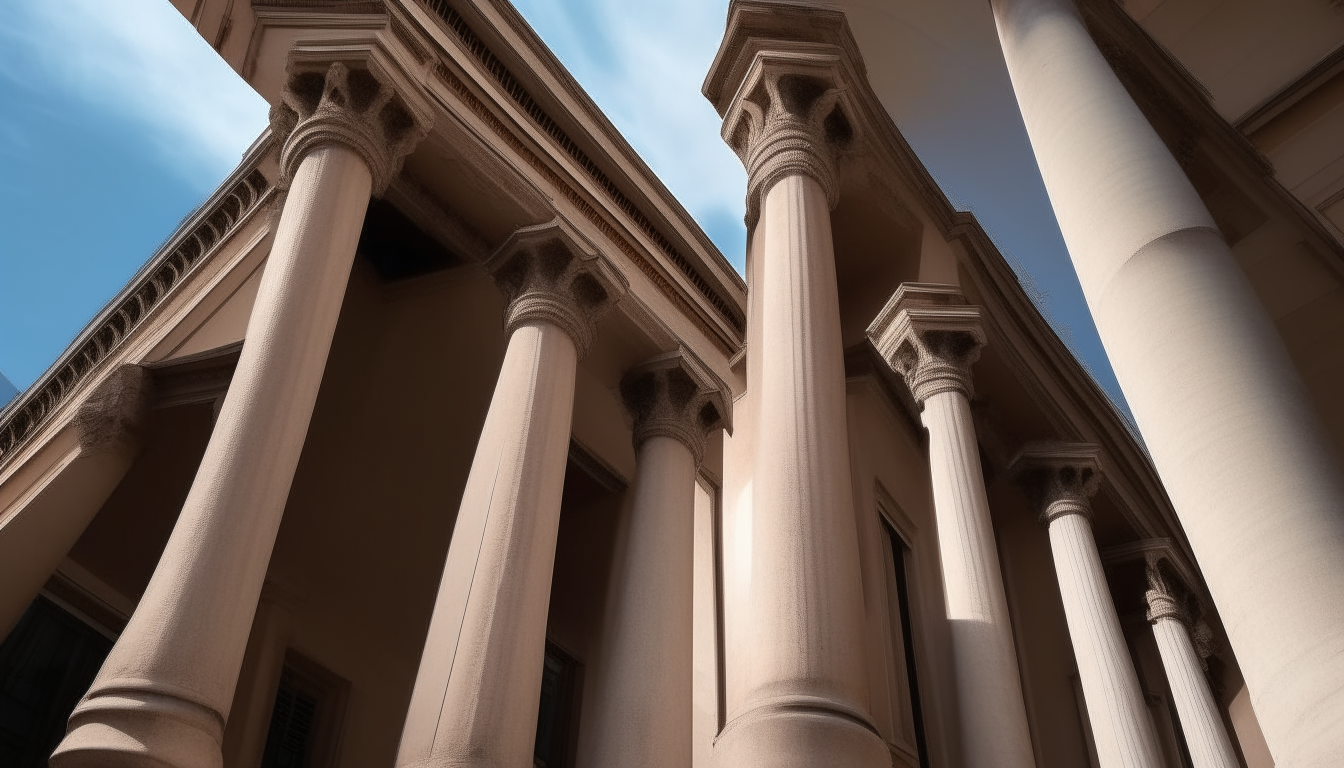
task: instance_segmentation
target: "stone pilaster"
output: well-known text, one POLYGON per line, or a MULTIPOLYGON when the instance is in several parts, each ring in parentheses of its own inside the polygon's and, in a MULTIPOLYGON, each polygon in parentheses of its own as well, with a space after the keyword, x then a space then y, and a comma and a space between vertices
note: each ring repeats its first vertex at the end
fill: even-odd
POLYGON ((1013 468, 1048 531, 1063 605, 1101 768, 1159 768, 1163 765, 1136 672, 1127 647, 1105 576, 1093 533, 1091 499, 1102 479, 1098 448, 1084 444, 1051 443, 1028 446, 1013 463, 1013 468))
POLYGON ((399 767, 531 765, 541 685, 547 614, 571 424, 577 362, 590 346, 600 318, 611 309, 627 288, 623 276, 579 234, 559 221, 520 229, 486 263, 509 301, 505 314, 508 346, 462 498, 397 757, 399 767))
POLYGON ((59 768, 105 765, 204 768, 222 765, 221 742, 260 591, 319 388, 370 194, 385 186, 397 164, 427 130, 429 109, 418 90, 403 77, 377 42, 348 41, 338 48, 302 47, 293 52, 285 98, 302 106, 291 123, 278 109, 277 128, 290 128, 282 154, 290 186, 249 321, 246 342, 209 442, 182 511, 143 597, 84 699, 74 709, 67 734, 49 762, 59 768))
POLYGON ((597 768, 683 768, 691 764, 692 730, 694 507, 696 472, 708 433, 724 426, 728 412, 727 389, 686 349, 655 357, 625 375, 620 392, 632 416, 637 462, 631 507, 618 532, 603 626, 603 661, 596 669, 585 709, 592 717, 580 736, 579 763, 597 768))
POLYGON ((970 405, 973 389, 971 367, 985 341, 978 308, 968 304, 955 286, 906 282, 902 284, 868 329, 869 340, 893 369, 903 376, 922 412, 922 420, 928 432, 930 472, 957 687, 963 758, 967 765, 990 765, 1032 768, 1034 761, 1013 636, 970 405))

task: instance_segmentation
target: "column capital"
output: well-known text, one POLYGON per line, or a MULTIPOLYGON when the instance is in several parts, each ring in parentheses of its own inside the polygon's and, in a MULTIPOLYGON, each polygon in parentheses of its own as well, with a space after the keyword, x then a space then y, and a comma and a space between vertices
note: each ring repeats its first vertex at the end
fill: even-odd
POLYGON ((724 119, 721 135, 745 165, 748 173, 747 223, 757 220, 762 198, 777 181, 789 175, 804 174, 818 181, 833 209, 838 201, 837 155, 852 145, 854 108, 849 94, 866 82, 861 56, 847 27, 843 13, 774 2, 754 2, 747 0, 733 3, 722 44, 702 89, 724 119))
POLYGON ((1027 445, 1010 464, 1010 470, 1033 504, 1037 506, 1040 523, 1047 526, 1054 520, 1069 514, 1081 515, 1090 521, 1092 516, 1090 499, 1101 483, 1100 449, 1094 445, 1081 443, 1046 442, 1027 445))
POLYGON ((628 281, 590 242, 557 217, 549 222, 519 229, 487 260, 486 266, 509 301, 505 316, 506 334, 528 322, 545 321, 562 328, 571 337, 581 359, 591 347, 598 322, 617 302, 627 289, 628 281))
POLYGON ((725 395, 727 388, 689 349, 681 348, 676 351, 654 357, 631 370, 623 377, 620 387, 622 398, 634 421, 633 437, 636 448, 649 438, 656 436, 672 437, 686 445, 693 455, 698 466, 703 458, 705 440, 712 430, 722 427, 731 429, 731 405, 725 395))
POLYGON ((1148 589, 1145 594, 1145 599, 1148 606, 1146 617, 1149 622, 1154 624, 1165 618, 1176 619, 1188 628, 1192 627, 1191 615, 1186 606, 1188 591, 1182 588, 1177 577, 1167 568, 1162 568, 1163 556, 1158 553, 1148 553, 1145 557, 1145 572, 1148 589))
POLYGON ((137 452, 142 444, 154 398, 153 376, 147 368, 132 364, 125 364, 113 371, 98 385, 77 411, 73 422, 82 448, 88 452, 124 448, 137 452))
POLYGON ((929 396, 946 391, 959 391, 969 399, 973 393, 971 369, 985 343, 979 308, 968 304, 958 288, 947 285, 903 282, 866 331, 869 340, 890 366, 904 378, 915 400, 922 406, 929 396))
POLYGON ((339 45, 297 45, 290 53, 287 68, 288 77, 279 101, 270 110, 271 131, 285 139, 280 158, 281 187, 287 187, 303 158, 313 149, 324 144, 339 143, 357 152, 369 165, 374 196, 384 193, 405 158, 430 131, 434 114, 422 90, 400 68, 378 39, 344 41, 339 45))

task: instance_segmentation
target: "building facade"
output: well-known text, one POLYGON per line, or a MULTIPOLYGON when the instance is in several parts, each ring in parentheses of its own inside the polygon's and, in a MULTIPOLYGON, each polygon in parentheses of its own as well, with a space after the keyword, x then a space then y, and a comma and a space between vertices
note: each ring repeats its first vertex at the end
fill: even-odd
POLYGON ((1340 63, 1328 56, 1234 124, 1134 11, 1104 0, 993 0, 1004 57, 1060 225, 1144 443, 1060 341, 972 215, 955 210, 906 143, 865 68, 881 29, 868 3, 734 2, 703 90, 748 173, 746 279, 738 275, 505 0, 175 0, 185 17, 272 106, 270 127, 213 197, 192 215, 39 381, 0 414, 0 751, 14 765, 91 766, 583 766, 1051 766, 1247 768, 1344 764, 1344 397, 1344 256, 1338 215, 1340 63))

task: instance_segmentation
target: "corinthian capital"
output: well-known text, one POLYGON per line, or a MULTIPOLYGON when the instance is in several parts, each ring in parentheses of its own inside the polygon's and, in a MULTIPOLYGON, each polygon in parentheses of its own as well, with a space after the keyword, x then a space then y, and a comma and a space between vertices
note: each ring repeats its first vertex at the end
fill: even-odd
POLYGON ((561 328, 571 336, 581 359, 592 345, 598 322, 626 291, 628 283, 618 270, 585 239, 558 219, 545 223, 516 230, 485 264, 509 301, 505 316, 505 326, 508 333, 527 322, 546 321, 561 328))
POLYGON ((1099 448, 1091 444, 1050 442, 1027 445, 1012 462, 1010 468, 1031 502, 1037 507, 1040 522, 1045 525, 1060 517, 1071 514, 1079 514, 1090 520, 1092 516, 1090 499, 1099 486, 1102 477, 1099 448))
POLYGON ((941 392, 957 391, 969 398, 973 393, 971 369, 985 341, 978 308, 968 304, 955 286, 919 283, 903 283, 868 328, 867 335, 871 343, 894 370, 903 376, 915 400, 922 406, 928 398, 941 392))
POLYGON ((1190 613, 1187 608, 1188 592, 1180 584, 1179 580, 1170 571, 1170 567, 1164 567, 1164 558, 1158 553, 1149 553, 1145 558, 1145 570, 1148 589, 1145 594, 1148 610, 1146 618, 1152 624, 1164 618, 1171 618, 1181 622, 1188 628, 1192 626, 1190 613))
POLYGON ((406 157, 424 137, 432 126, 432 112, 420 89, 395 65, 376 40, 363 43, 353 42, 336 48, 324 46, 298 46, 290 55, 287 80, 279 102, 272 108, 270 116, 273 133, 286 139, 280 156, 282 186, 287 186, 307 152, 323 144, 338 143, 355 150, 367 163, 371 172, 373 195, 384 192, 406 157))
POLYGON ((649 438, 656 436, 672 437, 686 445, 692 453, 697 465, 702 461, 705 441, 712 430, 731 425, 731 413, 726 386, 688 350, 680 350, 655 357, 628 372, 621 382, 621 395, 634 420, 634 441, 636 448, 649 438))

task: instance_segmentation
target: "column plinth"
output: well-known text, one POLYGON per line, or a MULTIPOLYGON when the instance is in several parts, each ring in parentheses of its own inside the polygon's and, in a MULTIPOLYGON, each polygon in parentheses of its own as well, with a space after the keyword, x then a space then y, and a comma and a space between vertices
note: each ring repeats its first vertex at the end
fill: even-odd
POLYGON ((973 390, 970 369, 985 341, 977 307, 969 306, 955 286, 903 283, 867 331, 870 341, 904 379, 922 410, 922 420, 929 434, 929 462, 958 697, 962 755, 967 765, 990 765, 1029 768, 1035 766, 1015 647, 969 400, 973 390))
POLYGON ((1344 765, 1344 653, 1336 639, 1344 636, 1344 513, 1344 471, 1284 341, 1192 183, 1103 57, 1072 0, 993 0, 992 6, 1008 70, 1046 188, 1101 339, 1225 626, 1269 749, 1279 765, 1344 765))
POLYGON ((1039 510, 1041 524, 1047 527, 1067 624, 1101 768, 1161 768, 1163 764, 1140 685, 1107 584, 1092 529, 1090 498, 1102 480, 1097 450, 1094 446, 1074 444, 1050 444, 1027 447, 1012 464, 1026 493, 1039 510))
MULTIPOLYGON (((295 170, 248 325, 245 344, 224 403, 182 511, 143 597, 84 699, 74 708, 67 735, 49 761, 54 767, 107 766, 206 768, 222 764, 221 740, 257 602, 294 471, 303 446, 379 162, 386 157, 363 155, 368 146, 389 137, 383 132, 350 143, 334 134, 318 142, 299 129, 286 147, 295 170)), ((399 108, 404 116, 398 152, 408 151, 426 124, 409 109, 406 95, 395 91, 372 60, 329 62, 315 71, 300 68, 291 78, 286 95, 328 116, 340 114, 342 100, 356 110, 360 100, 349 98, 351 76, 386 109, 399 108)), ((359 124, 358 114, 341 118, 351 125, 359 124)), ((316 131, 321 120, 306 123, 316 131)))
POLYGON ((579 763, 597 768, 684 768, 692 763, 692 727, 694 508, 696 473, 708 432, 723 426, 727 412, 726 389, 687 351, 683 350, 651 360, 625 376, 620 390, 633 419, 637 464, 632 504, 618 534, 601 641, 603 660, 590 687, 592 719, 584 729, 579 747, 579 763))
POLYGON ((510 303, 506 311, 508 345, 461 502, 398 753, 396 766, 520 766, 531 765, 540 696, 547 615, 571 425, 577 363, 590 345, 597 323, 625 290, 624 280, 612 266, 567 226, 557 221, 516 231, 487 264, 510 303))
POLYGON ((749 572, 740 624, 750 635, 745 652, 726 661, 737 670, 742 699, 734 703, 715 746, 715 762, 727 766, 833 765, 888 766, 890 756, 867 711, 868 691, 864 644, 865 621, 848 448, 845 378, 830 211, 839 197, 835 158, 853 138, 844 109, 844 84, 851 75, 841 48, 827 45, 791 46, 787 41, 752 39, 749 45, 767 47, 756 52, 725 115, 723 135, 748 168, 748 221, 756 223, 752 237, 762 239, 765 279, 751 288, 761 295, 750 333, 760 342, 749 353, 761 362, 748 365, 748 394, 761 418, 754 424, 750 553, 732 553, 749 572))

